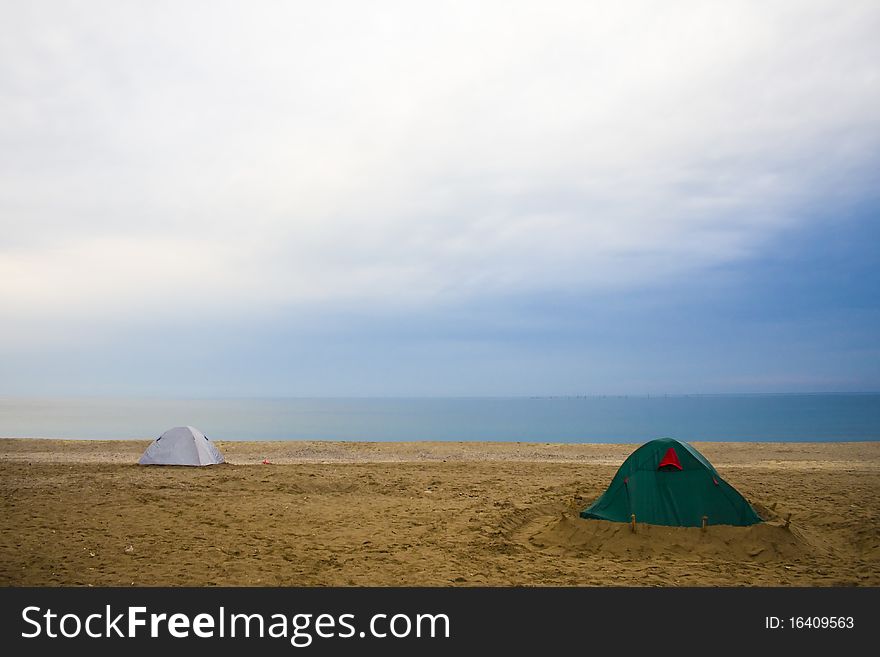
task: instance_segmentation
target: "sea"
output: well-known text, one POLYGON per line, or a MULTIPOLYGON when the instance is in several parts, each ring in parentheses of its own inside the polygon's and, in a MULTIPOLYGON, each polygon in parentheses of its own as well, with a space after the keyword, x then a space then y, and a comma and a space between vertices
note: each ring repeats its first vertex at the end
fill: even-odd
POLYGON ((193 425, 215 440, 454 441, 506 441, 572 443, 638 443, 664 436, 687 441, 827 442, 880 440, 880 393, 855 394, 782 394, 472 398, 266 398, 176 399, 77 398, 37 399, 0 398, 0 437, 27 437, 77 439, 152 439, 173 426, 193 425))

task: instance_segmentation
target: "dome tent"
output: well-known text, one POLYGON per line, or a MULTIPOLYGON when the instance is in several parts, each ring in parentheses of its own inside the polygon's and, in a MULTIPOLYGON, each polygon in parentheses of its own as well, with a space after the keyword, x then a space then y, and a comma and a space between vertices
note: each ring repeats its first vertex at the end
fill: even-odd
POLYGON ((634 514, 637 522, 659 525, 692 527, 702 525, 704 515, 708 525, 727 525, 746 526, 761 522, 759 516, 738 491, 724 481, 705 457, 689 444, 670 438, 661 438, 646 443, 633 452, 622 464, 606 491, 590 506, 579 514, 582 518, 629 522, 634 514))
POLYGON ((165 432, 148 446, 139 461, 140 465, 178 465, 201 466, 224 463, 224 457, 213 443, 199 430, 190 426, 172 428, 165 432))

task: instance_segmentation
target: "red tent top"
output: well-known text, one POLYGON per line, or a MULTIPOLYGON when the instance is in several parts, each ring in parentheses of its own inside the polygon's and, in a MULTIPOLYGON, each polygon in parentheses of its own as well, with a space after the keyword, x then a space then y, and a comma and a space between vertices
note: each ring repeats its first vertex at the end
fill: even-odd
POLYGON ((659 469, 665 466, 671 466, 678 469, 678 470, 682 470, 682 467, 680 463, 674 448, 670 447, 666 452, 664 456, 660 462, 657 469, 659 469))

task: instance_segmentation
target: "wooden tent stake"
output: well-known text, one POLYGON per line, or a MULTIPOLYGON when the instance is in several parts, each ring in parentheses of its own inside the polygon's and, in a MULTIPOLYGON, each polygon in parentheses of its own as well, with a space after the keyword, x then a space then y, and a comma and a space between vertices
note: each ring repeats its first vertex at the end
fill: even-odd
POLYGON ((631 518, 631 528, 632 532, 636 532, 636 515, 632 513, 631 518))

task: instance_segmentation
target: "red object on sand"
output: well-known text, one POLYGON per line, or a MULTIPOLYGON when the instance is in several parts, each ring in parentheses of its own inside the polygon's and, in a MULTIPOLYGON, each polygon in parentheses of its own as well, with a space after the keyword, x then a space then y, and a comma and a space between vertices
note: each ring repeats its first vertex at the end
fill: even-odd
POLYGON ((678 470, 682 470, 680 463, 674 448, 670 447, 666 452, 663 458, 659 464, 657 469, 659 469, 665 466, 672 466, 678 469, 678 470))
POLYGON ((262 464, 270 464, 270 461, 268 459, 264 459, 262 462, 262 464))

